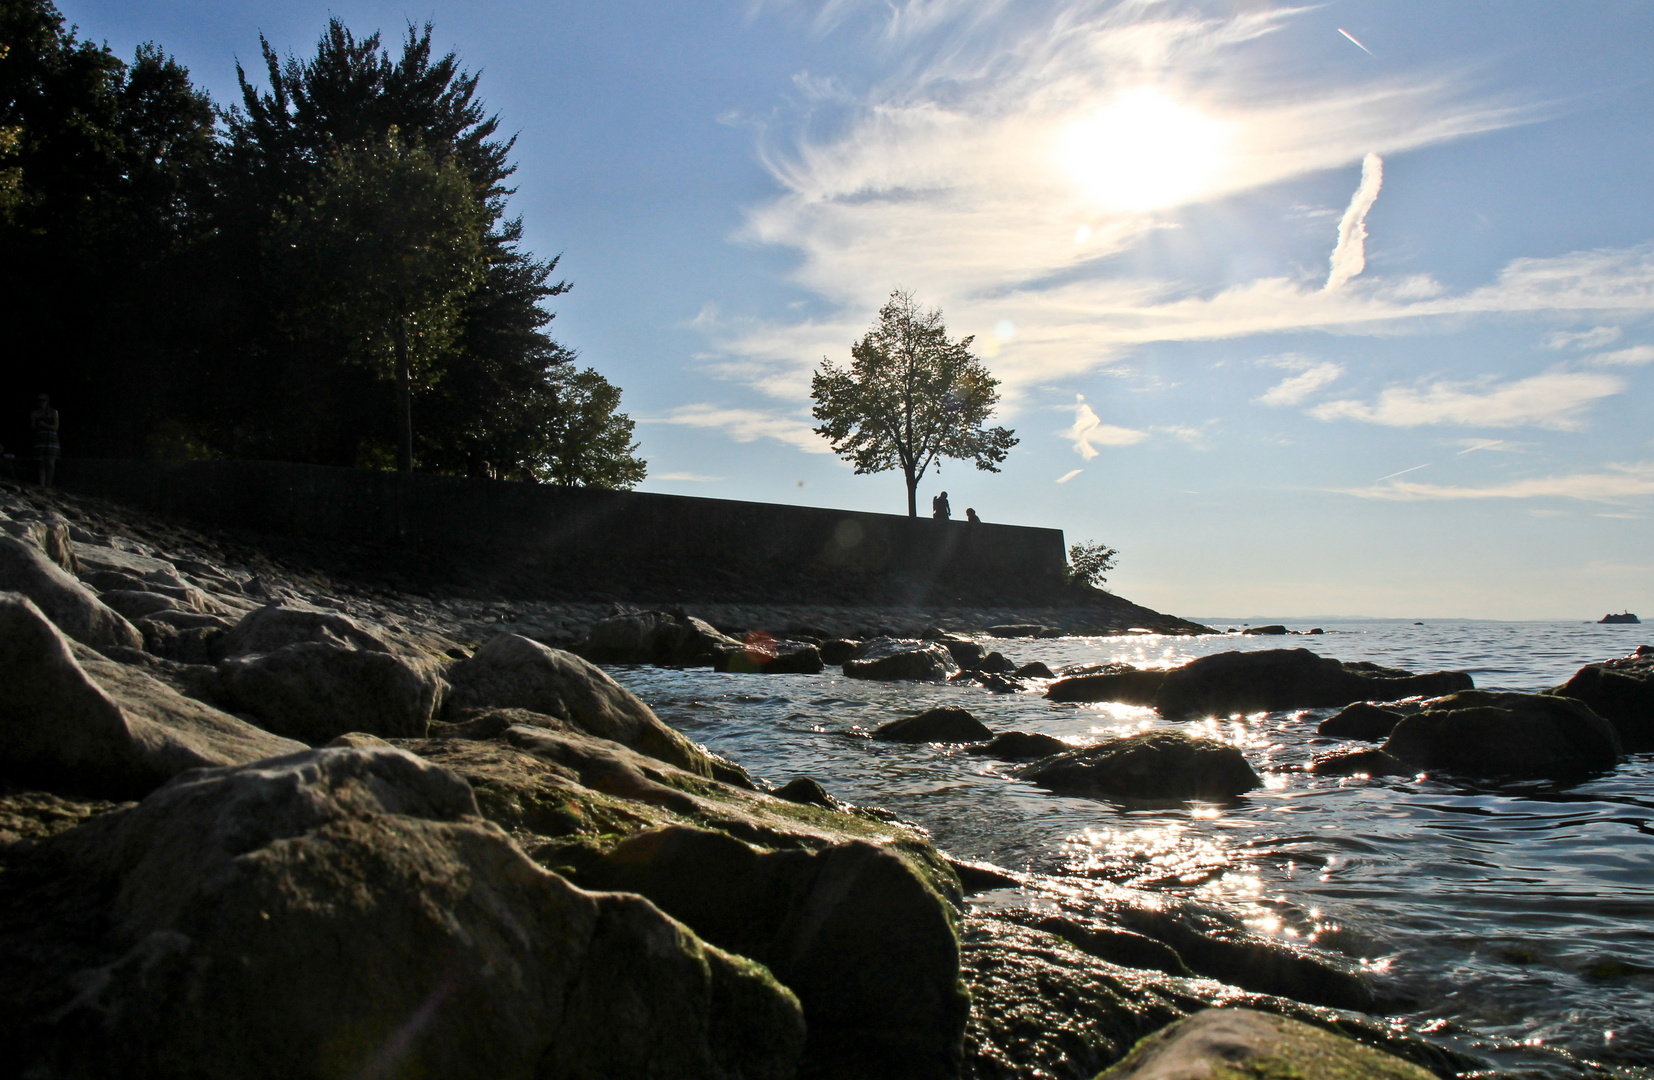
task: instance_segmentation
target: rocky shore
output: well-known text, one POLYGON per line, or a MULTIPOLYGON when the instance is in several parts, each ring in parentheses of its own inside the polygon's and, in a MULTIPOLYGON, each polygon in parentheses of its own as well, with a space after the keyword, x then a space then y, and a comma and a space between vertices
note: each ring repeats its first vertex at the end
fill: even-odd
MULTIPOLYGON (((597 666, 604 661, 699 663, 756 673, 834 663, 866 678, 973 679, 990 688, 1165 697, 1168 712, 1252 703, 1258 672, 1067 672, 1023 670, 990 646, 997 635, 1201 628, 1105 596, 1025 608, 700 604, 689 612, 394 587, 394 567, 369 574, 290 546, 268 551, 253 537, 198 532, 108 505, 5 486, 0 498, 0 1044, 20 1077, 249 1076, 1016 1078, 1170 1075, 1164 1061, 1244 1064, 1252 1075, 1453 1076, 1487 1063, 1385 1018, 1392 1005, 1359 969, 1251 933, 1212 908, 1123 902, 1086 915, 972 910, 970 894, 1017 885, 1017 874, 952 858, 890 812, 844 804, 810 776, 771 789, 674 730, 597 666), (1168 1028, 1217 1005, 1230 1020, 1168 1028)), ((1123 798, 1234 797, 1259 779, 1233 748, 1171 732, 1074 751, 928 714, 879 738, 976 742, 984 753, 1027 761, 1029 778, 1054 790, 1123 798)), ((1307 694, 1387 701, 1373 686, 1453 696, 1398 714, 1383 751, 1411 761, 1491 709, 1531 706, 1476 698, 1456 680, 1279 657, 1307 694)), ((1534 719, 1535 752, 1577 746, 1587 767, 1622 748, 1617 730, 1574 699, 1554 698, 1534 719)), ((1580 686, 1630 717, 1643 716, 1647 667, 1635 658, 1584 677, 1580 686)))

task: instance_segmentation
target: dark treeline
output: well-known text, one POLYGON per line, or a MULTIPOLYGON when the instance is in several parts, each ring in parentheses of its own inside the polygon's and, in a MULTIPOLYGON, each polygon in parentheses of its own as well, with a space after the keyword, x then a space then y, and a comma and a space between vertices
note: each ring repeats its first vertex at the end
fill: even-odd
POLYGON ((0 380, 0 443, 27 453, 27 412, 37 392, 49 392, 62 412, 65 456, 240 457, 497 476, 571 484, 630 487, 644 475, 616 389, 549 335, 547 302, 568 290, 554 259, 538 259, 522 248, 522 221, 507 216, 512 143, 478 97, 478 77, 432 51, 432 27, 409 27, 398 54, 332 20, 313 58, 281 57, 263 40, 261 81, 240 71, 241 101, 221 109, 158 47, 146 44, 129 63, 74 34, 49 0, 0 0, 0 316, 4 321, 4 368, 0 380))

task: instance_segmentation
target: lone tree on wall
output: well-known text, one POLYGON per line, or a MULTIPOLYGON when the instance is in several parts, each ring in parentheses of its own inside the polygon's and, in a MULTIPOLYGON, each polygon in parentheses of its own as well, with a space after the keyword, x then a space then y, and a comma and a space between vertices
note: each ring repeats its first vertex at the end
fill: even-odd
POLYGON ((917 517, 916 488, 928 468, 944 457, 971 461, 981 470, 996 472, 1017 440, 1009 428, 985 428, 999 399, 998 382, 969 350, 973 337, 949 341, 940 310, 922 311, 910 292, 894 290, 879 314, 878 323, 851 349, 852 359, 848 369, 837 368, 826 357, 812 379, 813 417, 823 423, 813 430, 828 439, 836 453, 854 463, 856 474, 872 474, 900 467, 906 479, 909 517, 917 517))

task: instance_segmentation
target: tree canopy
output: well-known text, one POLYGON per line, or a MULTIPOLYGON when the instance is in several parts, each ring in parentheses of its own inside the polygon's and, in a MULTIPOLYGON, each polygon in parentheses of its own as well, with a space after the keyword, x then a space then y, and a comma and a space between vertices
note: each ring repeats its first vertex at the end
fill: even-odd
POLYGON ((917 484, 928 469, 945 457, 970 461, 980 470, 995 471, 1018 441, 1010 429, 986 426, 999 399, 998 382, 971 352, 972 336, 950 341, 940 309, 924 311, 909 292, 897 289, 880 310, 878 323, 851 348, 851 366, 840 369, 825 357, 812 379, 813 417, 823 423, 814 430, 829 440, 835 452, 854 464, 856 474, 871 474, 900 468, 905 477, 909 517, 917 516, 917 484))
MULTIPOLYGON (((608 392, 587 394, 566 374, 576 354, 550 336, 548 302, 571 288, 555 276, 559 258, 539 259, 523 248, 523 221, 507 214, 512 145, 479 96, 479 75, 432 48, 432 25, 412 26, 392 50, 332 19, 311 57, 281 56, 262 38, 262 87, 240 69, 240 102, 221 111, 157 45, 144 45, 129 63, 70 32, 50 0, 0 0, 0 309, 12 340, 1 383, 9 400, 25 401, 44 389, 63 407, 66 456, 228 456, 381 467, 396 463, 449 473, 551 479, 569 454, 587 458, 617 444, 609 436, 570 451, 567 432, 630 429, 615 388, 590 371, 608 392), (593 401, 607 402, 606 423, 592 423, 593 401), (535 428, 561 422, 555 440, 535 428)), ((635 484, 643 467, 624 438, 620 460, 581 473, 588 483, 635 484)), ((0 442, 23 442, 20 421, 0 404, 0 442)))

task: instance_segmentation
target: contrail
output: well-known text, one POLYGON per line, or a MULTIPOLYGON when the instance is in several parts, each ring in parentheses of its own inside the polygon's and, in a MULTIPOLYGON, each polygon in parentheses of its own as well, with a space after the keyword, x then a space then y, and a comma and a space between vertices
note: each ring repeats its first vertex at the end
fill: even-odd
POLYGON ((1339 27, 1338 32, 1348 40, 1370 56, 1374 55, 1370 50, 1345 30, 1339 27))
POLYGON ((1428 467, 1430 467, 1430 462, 1426 464, 1399 471, 1373 481, 1373 483, 1378 483, 1402 475, 1428 467))
POLYGON ((1364 245, 1366 237, 1365 218, 1378 196, 1382 183, 1382 160, 1377 154, 1369 153, 1363 158, 1360 184, 1339 225, 1336 244, 1330 258, 1331 269, 1325 287, 1327 291, 1334 290, 1362 272, 1365 266, 1364 245))

